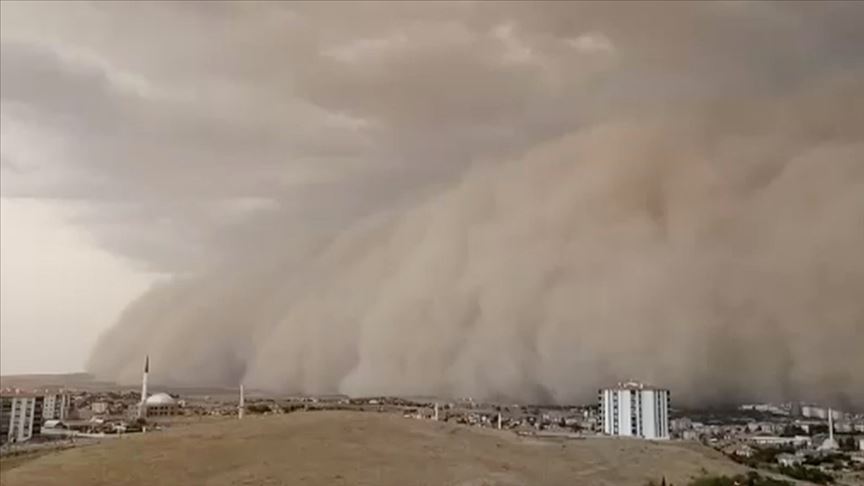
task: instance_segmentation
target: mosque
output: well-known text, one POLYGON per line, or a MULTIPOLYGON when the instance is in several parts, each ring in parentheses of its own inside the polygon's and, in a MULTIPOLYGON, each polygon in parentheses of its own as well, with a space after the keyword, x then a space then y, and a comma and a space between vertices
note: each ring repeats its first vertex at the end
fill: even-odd
POLYGON ((177 415, 180 411, 179 405, 175 399, 166 393, 158 393, 148 396, 149 354, 145 359, 142 381, 141 401, 138 407, 138 418, 153 417, 161 417, 177 415))

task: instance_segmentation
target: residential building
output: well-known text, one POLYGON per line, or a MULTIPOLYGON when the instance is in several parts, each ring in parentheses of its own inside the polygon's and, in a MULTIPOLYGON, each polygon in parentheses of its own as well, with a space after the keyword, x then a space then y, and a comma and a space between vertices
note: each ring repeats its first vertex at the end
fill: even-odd
POLYGON ((668 390, 650 387, 640 383, 619 383, 616 387, 599 390, 600 405, 603 419, 603 432, 608 435, 634 437, 649 439, 669 439, 669 424, 668 413, 670 394, 668 390))
POLYGON ((104 401, 98 401, 91 404, 91 411, 95 414, 100 415, 108 413, 109 409, 109 404, 104 401))
POLYGON ((792 446, 797 448, 804 447, 810 447, 812 444, 811 438, 807 436, 784 437, 780 436, 754 436, 747 439, 753 443, 762 446, 770 446, 774 447, 781 446, 792 446))
POLYGON ((686 430, 681 432, 681 437, 683 440, 694 441, 699 440, 700 436, 699 432, 695 430, 686 430))
POLYGON ((736 444, 724 451, 729 454, 739 457, 750 458, 755 454, 756 450, 752 447, 746 444, 736 444))
POLYGON ((681 432, 693 429, 693 423, 691 419, 686 417, 681 417, 681 418, 670 420, 670 427, 673 432, 681 432))
POLYGON ((16 393, 9 395, 0 396, 0 443, 25 441, 38 434, 42 423, 44 397, 31 394, 16 393))
POLYGON ((67 419, 70 406, 70 400, 67 394, 61 392, 59 393, 47 393, 44 395, 43 408, 43 420, 63 420, 67 419))
POLYGON ((827 420, 830 414, 834 420, 845 420, 847 414, 841 411, 831 409, 812 405, 802 405, 801 410, 802 416, 806 418, 819 418, 817 419, 827 420))
POLYGON ((794 454, 782 453, 776 456, 776 460, 780 466, 790 467, 794 467, 803 464, 803 457, 794 454))

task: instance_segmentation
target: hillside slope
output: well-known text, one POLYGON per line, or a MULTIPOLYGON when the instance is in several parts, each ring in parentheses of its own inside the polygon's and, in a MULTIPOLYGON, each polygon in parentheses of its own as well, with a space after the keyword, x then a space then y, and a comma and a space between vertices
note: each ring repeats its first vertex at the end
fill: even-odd
POLYGON ((38 458, 1 474, 2 486, 105 485, 118 486, 157 485, 342 485, 363 486, 449 485, 458 486, 503 485, 644 485, 647 479, 664 475, 677 485, 705 470, 718 473, 740 472, 741 468, 713 451, 693 444, 640 442, 628 440, 602 439, 554 442, 522 438, 508 432, 464 427, 437 422, 412 420, 385 414, 338 412, 309 412, 198 424, 162 432, 127 437, 93 446, 68 450, 38 458))

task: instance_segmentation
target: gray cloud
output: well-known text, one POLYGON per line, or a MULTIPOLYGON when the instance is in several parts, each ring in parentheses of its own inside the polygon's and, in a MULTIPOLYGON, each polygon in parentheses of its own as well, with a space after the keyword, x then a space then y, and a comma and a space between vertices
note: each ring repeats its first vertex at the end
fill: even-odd
POLYGON ((708 4, 430 3, 325 3, 276 4, 3 4, 2 84, 4 196, 69 197, 87 203, 79 220, 105 247, 172 276, 133 303, 97 346, 89 366, 100 375, 133 381, 143 352, 153 354, 157 379, 179 382, 237 383, 303 392, 444 393, 566 401, 587 399, 601 382, 631 377, 669 384, 684 401, 794 397, 864 403, 860 348, 864 341, 864 256, 864 172, 862 168, 864 9, 852 3, 796 4, 717 2, 708 4))

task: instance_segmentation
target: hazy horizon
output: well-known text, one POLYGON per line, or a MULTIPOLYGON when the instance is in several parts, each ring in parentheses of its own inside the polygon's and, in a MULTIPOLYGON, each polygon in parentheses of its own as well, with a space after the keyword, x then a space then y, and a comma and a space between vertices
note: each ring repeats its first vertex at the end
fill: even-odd
POLYGON ((135 382, 144 353, 153 357, 155 381, 180 385, 244 384, 287 392, 380 395, 440 394, 555 402, 583 402, 600 384, 631 379, 661 384, 689 403, 798 399, 864 406, 864 246, 864 8, 860 3, 430 2, 167 3, 3 2, 0 34, 2 285, 0 370, 4 374, 83 369, 106 379, 135 382))

